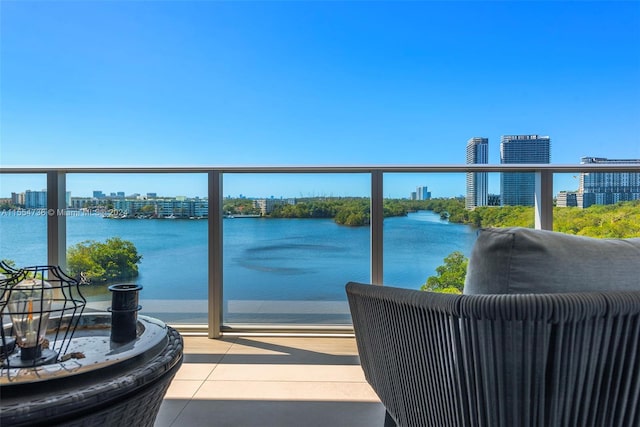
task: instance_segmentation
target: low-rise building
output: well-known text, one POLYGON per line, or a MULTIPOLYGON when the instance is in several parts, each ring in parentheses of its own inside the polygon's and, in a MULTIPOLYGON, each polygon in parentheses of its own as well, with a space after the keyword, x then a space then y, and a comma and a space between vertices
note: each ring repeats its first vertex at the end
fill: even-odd
POLYGON ((257 199, 253 201, 254 208, 260 209, 261 215, 265 216, 269 214, 273 211, 275 206, 283 204, 295 204, 295 199, 278 199, 271 197, 273 198, 257 199))

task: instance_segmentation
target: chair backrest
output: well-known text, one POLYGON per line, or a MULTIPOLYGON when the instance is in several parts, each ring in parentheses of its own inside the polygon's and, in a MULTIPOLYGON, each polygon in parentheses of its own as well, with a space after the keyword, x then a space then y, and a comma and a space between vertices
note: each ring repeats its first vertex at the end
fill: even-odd
POLYGON ((367 379, 399 426, 541 426, 640 426, 640 292, 514 295, 449 295, 349 282, 346 287, 362 367, 367 379))
POLYGON ((464 294, 513 294, 536 293, 560 293, 614 291, 640 291, 640 238, 618 239, 603 239, 518 227, 510 228, 489 228, 480 230, 470 256, 464 289, 464 294))

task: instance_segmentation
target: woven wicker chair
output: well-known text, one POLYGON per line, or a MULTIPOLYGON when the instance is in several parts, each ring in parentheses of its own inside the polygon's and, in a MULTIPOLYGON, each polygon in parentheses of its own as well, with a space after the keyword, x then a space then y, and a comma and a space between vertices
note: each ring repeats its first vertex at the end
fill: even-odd
POLYGON ((350 283, 346 286, 361 363, 366 378, 387 409, 386 425, 413 426, 506 426, 640 426, 640 291, 560 294, 462 295, 439 294, 381 286, 350 283))

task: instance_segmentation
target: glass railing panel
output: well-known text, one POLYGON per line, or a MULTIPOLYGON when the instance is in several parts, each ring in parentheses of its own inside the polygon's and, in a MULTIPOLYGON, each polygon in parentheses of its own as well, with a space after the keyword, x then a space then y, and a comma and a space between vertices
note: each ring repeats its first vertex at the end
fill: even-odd
MULTIPOLYGON (((427 283, 444 283, 444 279, 437 269, 445 268, 449 271, 459 270, 457 288, 462 291, 465 269, 459 267, 467 261, 476 238, 478 229, 482 227, 535 227, 533 200, 528 200, 524 205, 502 206, 501 191, 503 175, 493 172, 472 173, 385 174, 385 194, 401 193, 395 189, 406 189, 406 200, 394 200, 390 197, 385 197, 385 204, 404 203, 411 208, 405 216, 387 216, 384 222, 384 284, 417 289, 435 289, 427 283)), ((529 192, 529 186, 522 191, 529 192)))
POLYGON ((42 174, 0 174, 0 236, 0 260, 5 260, 17 268, 47 264, 47 217, 46 176, 42 174))
POLYGON ((554 231, 572 234, 603 238, 619 238, 640 237, 640 172, 593 172, 588 174, 578 173, 554 174, 554 191, 555 205, 553 215, 554 231))
MULTIPOLYGON (((464 216, 464 221, 478 228, 493 227, 519 227, 534 228, 535 222, 534 200, 528 197, 519 197, 516 195, 511 197, 511 203, 518 199, 522 200, 521 204, 505 205, 501 190, 504 180, 503 173, 487 173, 488 191, 486 198, 482 192, 475 192, 470 188, 466 201, 466 210, 464 216)), ((469 177, 476 180, 470 182, 482 182, 482 174, 478 177, 469 177)), ((523 191, 528 194, 531 186, 527 185, 523 187, 523 191)), ((533 174, 529 173, 529 179, 534 179, 533 174)), ((512 192, 517 191, 517 189, 512 188, 512 192)))
POLYGON ((437 267, 441 265, 446 257, 456 252, 468 257, 475 238, 475 226, 464 223, 466 177, 465 173, 434 173, 428 174, 386 173, 384 177, 385 210, 386 214, 384 222, 384 285, 420 289, 426 282, 428 277, 434 275, 437 267))
POLYGON ((89 309, 103 310, 110 306, 111 296, 107 286, 118 283, 134 283, 143 287, 139 295, 142 314, 153 316, 174 324, 207 323, 207 300, 208 290, 207 267, 207 237, 208 223, 207 176, 203 174, 68 174, 67 189, 71 194, 67 216, 67 258, 70 274, 90 283, 81 289, 89 301, 89 309))
POLYGON ((344 286, 350 280, 369 281, 369 255, 370 235, 367 218, 369 208, 370 176, 366 174, 236 174, 225 173, 223 180, 225 198, 223 204, 226 217, 223 221, 224 291, 223 323, 230 325, 347 325, 351 323, 344 286), (340 221, 351 225, 340 225, 340 221))

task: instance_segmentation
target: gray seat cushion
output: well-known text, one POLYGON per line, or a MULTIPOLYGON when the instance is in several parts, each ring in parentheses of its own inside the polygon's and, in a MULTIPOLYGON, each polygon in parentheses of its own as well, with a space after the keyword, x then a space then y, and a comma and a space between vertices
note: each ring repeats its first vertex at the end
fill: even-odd
POLYGON ((600 239, 566 234, 562 233, 515 227, 517 228, 490 228, 480 230, 469 261, 464 291, 465 294, 502 294, 555 293, 620 290, 640 290, 640 238, 626 239, 600 239))

